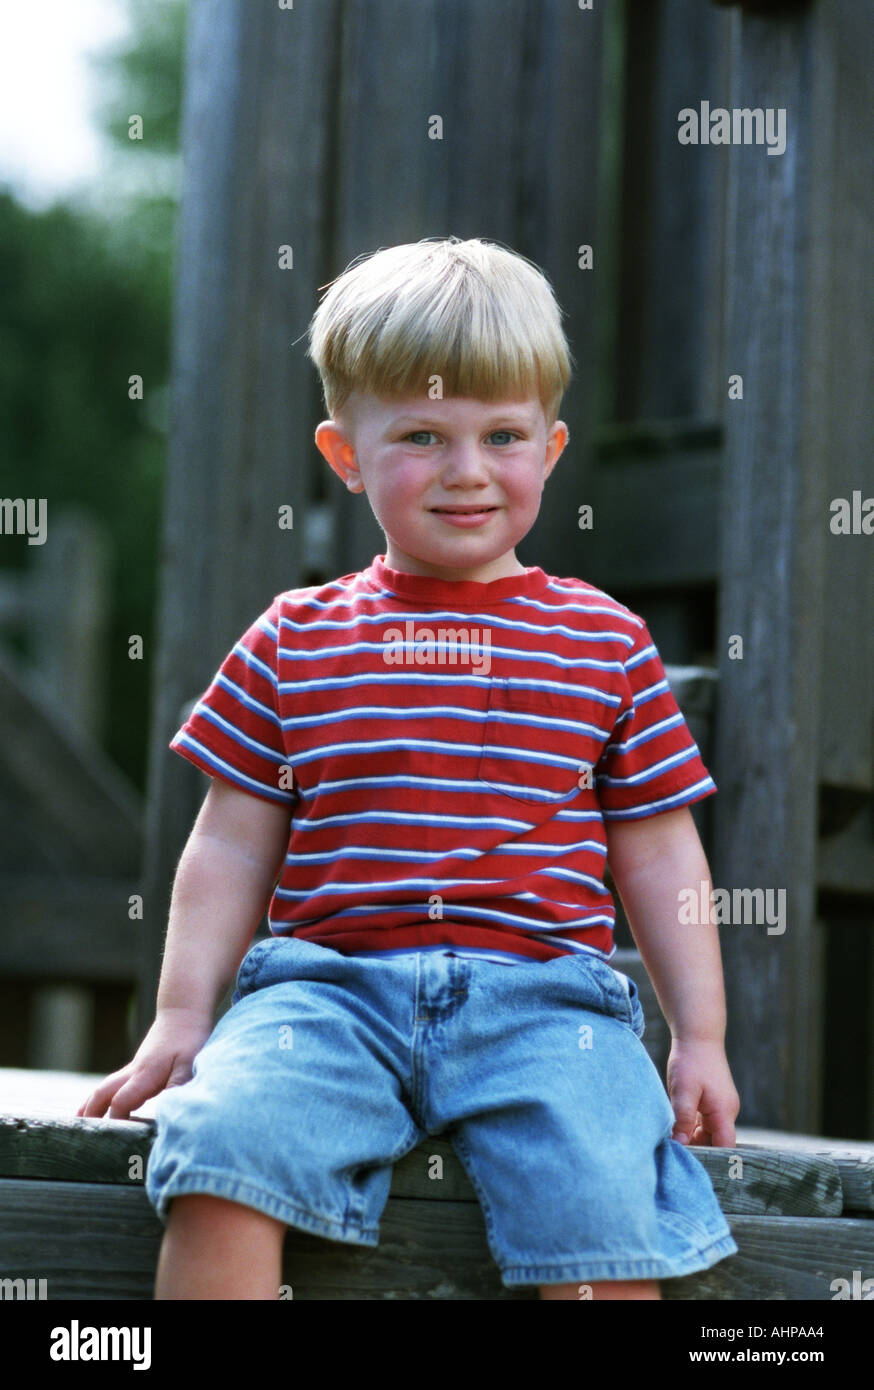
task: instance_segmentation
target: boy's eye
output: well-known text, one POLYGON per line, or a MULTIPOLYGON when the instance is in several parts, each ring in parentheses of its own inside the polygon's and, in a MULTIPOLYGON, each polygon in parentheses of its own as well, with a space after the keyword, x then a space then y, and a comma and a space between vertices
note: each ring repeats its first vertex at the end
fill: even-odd
MULTIPOLYGON (((415 444, 423 444, 425 439, 433 437, 433 432, 425 430, 408 433, 404 438, 405 441, 409 441, 415 444)), ((514 432, 507 430, 495 430, 487 437, 494 440, 495 436, 503 435, 509 443, 518 437, 514 432)))

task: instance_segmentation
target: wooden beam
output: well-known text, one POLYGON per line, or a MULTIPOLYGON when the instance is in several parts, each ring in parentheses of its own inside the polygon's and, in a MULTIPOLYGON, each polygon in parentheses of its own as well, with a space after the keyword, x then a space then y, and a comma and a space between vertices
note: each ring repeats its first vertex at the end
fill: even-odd
POLYGON ((616 457, 594 469, 583 500, 593 506, 593 528, 578 531, 579 558, 576 566, 588 580, 609 590, 649 590, 663 586, 692 586, 716 582, 718 571, 718 554, 713 542, 720 493, 720 461, 718 448, 652 460, 616 457))
POLYGON ((874 1222, 866 1219, 817 1219, 747 1216, 729 1217, 729 1225, 740 1251, 705 1271, 673 1280, 660 1281, 664 1300, 819 1301, 832 1301, 835 1297, 834 1281, 841 1277, 851 1282, 854 1269, 870 1270, 874 1256, 874 1222))
POLYGON ((829 381, 827 272, 831 245, 833 68, 823 41, 830 25, 824 5, 810 13, 772 20, 734 15, 734 66, 728 106, 786 109, 788 142, 784 155, 769 157, 763 145, 736 145, 710 154, 729 159, 729 204, 724 355, 725 445, 721 519, 721 568, 715 770, 715 885, 785 891, 787 928, 783 934, 768 934, 765 925, 725 925, 721 932, 728 1001, 728 1055, 746 1123, 810 1131, 819 1127, 819 1099, 813 1071, 822 1006, 814 898, 818 744, 820 721, 829 714, 821 689, 824 667, 824 543, 827 530, 824 422, 829 381), (743 377, 743 400, 727 400, 728 376, 743 377), (729 659, 729 642, 737 634, 744 642, 743 659, 729 659))
POLYGON ((817 884, 820 889, 842 894, 874 898, 874 797, 868 805, 861 807, 848 825, 838 832, 821 840, 818 845, 817 884))
MULTIPOLYGON (((154 1136, 154 1122, 34 1117, 26 1113, 0 1114, 0 1177, 141 1185, 154 1136)), ((693 1148, 689 1151, 706 1169, 723 1212, 730 1215, 804 1216, 827 1218, 842 1214, 843 1194, 840 1169, 830 1155, 799 1149, 780 1151, 778 1137, 773 1147, 693 1148)), ((478 1202, 477 1196, 449 1138, 426 1138, 393 1166, 390 1195, 394 1198, 431 1200, 443 1203, 478 1202)), ((861 1202, 863 1184, 867 1180, 869 1188, 874 1159, 853 1159, 852 1177, 856 1202, 861 1202)))
MULTIPOLYGON (((11 732, 3 741, 0 783, 16 818, 24 819, 42 862, 58 871, 131 876, 139 872, 142 847, 142 810, 138 793, 95 742, 74 722, 34 672, 27 671, 4 649, 0 649, 0 727, 11 732)), ((0 847, 0 863, 7 872, 15 867, 4 847, 0 847)))
POLYGON ((622 217, 618 242, 621 258, 616 284, 616 347, 611 418, 626 421, 644 417, 710 414, 720 409, 719 318, 724 229, 724 167, 709 148, 681 146, 676 137, 678 112, 689 103, 691 92, 724 92, 730 51, 730 18, 698 0, 627 0, 622 178, 622 217))
MULTIPOLYGON (((871 444, 874 433, 874 376, 872 372, 871 336, 874 319, 874 282, 871 268, 874 255, 874 111, 871 100, 871 10, 853 0, 832 0, 821 6, 818 42, 832 75, 828 130, 828 183, 820 192, 830 203, 831 233, 824 249, 829 314, 822 326, 828 385, 824 423, 828 446, 820 462, 827 475, 828 500, 874 497, 871 444)), ((862 534, 839 535, 825 530, 826 681, 839 687, 841 718, 824 718, 820 725, 819 758, 822 782, 834 786, 874 791, 874 638, 871 619, 874 608, 874 536, 862 534)))
POLYGON ((840 1176, 842 1191, 842 1211, 847 1212, 874 1212, 874 1142, 843 1140, 825 1136, 793 1134, 738 1125, 736 1129, 738 1143, 747 1149, 779 1150, 784 1153, 796 1153, 822 1155, 835 1165, 840 1176))
MULTIPOLYGON (((290 1227, 285 1238, 282 1277, 294 1300, 456 1300, 537 1299, 537 1288, 505 1289, 488 1246, 483 1216, 478 1203, 389 1198, 383 1215, 378 1248, 331 1242, 290 1227)), ((0 1178, 0 1267, 21 1279, 47 1279, 47 1299, 151 1300, 162 1227, 143 1190, 119 1185, 0 1178)), ((867 1220, 734 1216, 728 1221, 740 1251, 709 1270, 680 1279, 660 1281, 665 1299, 792 1300, 831 1301, 833 1278, 869 1268, 874 1260, 874 1222, 867 1220)))
POLYGON ((179 856, 209 782, 167 749, 184 702, 204 690, 230 647, 279 591, 302 583, 316 423, 321 416, 314 370, 304 355, 306 324, 317 303, 316 287, 325 281, 326 248, 335 174, 331 143, 338 84, 336 60, 341 25, 338 0, 288 9, 236 0, 195 0, 190 6, 182 141, 184 179, 181 200, 174 313, 171 421, 165 492, 158 655, 155 664, 150 745, 142 982, 138 1004, 138 1034, 143 1036, 152 1021, 172 879, 179 856), (279 529, 279 507, 293 506, 293 529, 279 529), (282 247, 292 248, 292 267, 281 268, 282 247))

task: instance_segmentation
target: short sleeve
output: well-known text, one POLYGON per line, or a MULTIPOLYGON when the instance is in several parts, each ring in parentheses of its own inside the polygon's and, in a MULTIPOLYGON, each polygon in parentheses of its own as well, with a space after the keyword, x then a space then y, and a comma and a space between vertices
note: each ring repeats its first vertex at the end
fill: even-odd
POLYGON ((595 782, 604 821, 643 818, 678 808, 712 794, 717 790, 668 684, 660 656, 645 623, 640 619, 640 630, 624 664, 624 674, 620 685, 621 699, 611 736, 595 768, 595 782))
POLYGON ((291 778, 280 771, 289 764, 279 709, 277 645, 281 598, 277 596, 267 610, 247 629, 220 666, 210 684, 168 746, 212 777, 217 777, 263 799, 290 805, 296 798, 293 790, 282 785, 291 778))

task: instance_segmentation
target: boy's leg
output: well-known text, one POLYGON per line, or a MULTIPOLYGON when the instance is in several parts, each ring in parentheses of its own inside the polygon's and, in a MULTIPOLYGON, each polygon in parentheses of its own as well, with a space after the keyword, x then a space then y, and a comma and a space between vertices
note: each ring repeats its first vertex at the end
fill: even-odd
POLYGON ((290 1224, 329 1240, 375 1246, 379 1219, 388 1196, 392 1164, 421 1137, 406 1105, 402 1080, 409 1047, 401 1028, 409 1012, 411 965, 350 958, 292 937, 253 946, 237 974, 245 992, 218 1021, 188 1083, 163 1090, 156 1103, 158 1130, 145 1178, 151 1205, 165 1214, 167 1223, 158 1268, 156 1298, 276 1299, 280 1297, 282 1236, 290 1224), (173 1191, 194 1175, 202 1192, 173 1191), (342 1103, 355 1112, 356 1125, 344 1124, 342 1103), (266 1194, 269 1217, 257 1209, 259 1194, 266 1194), (397 1039, 397 1061, 390 1051, 397 1039))
POLYGON ((602 1300, 661 1300, 659 1283, 654 1280, 640 1280, 638 1281, 602 1281, 586 1283, 574 1283, 543 1285, 539 1287, 539 1299, 580 1301, 582 1296, 593 1301, 602 1300))
POLYGON ((155 1300, 276 1300, 279 1296, 283 1242, 286 1230, 285 1224, 250 1207, 206 1194, 185 1194, 172 1199, 159 1258, 155 1289, 155 1300))

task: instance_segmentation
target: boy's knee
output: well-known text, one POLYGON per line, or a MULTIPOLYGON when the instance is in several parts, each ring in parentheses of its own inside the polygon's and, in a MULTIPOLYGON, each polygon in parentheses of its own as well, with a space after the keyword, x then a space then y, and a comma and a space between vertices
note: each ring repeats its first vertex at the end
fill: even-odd
POLYGON ((213 1233, 220 1228, 231 1233, 236 1229, 277 1228, 280 1233, 284 1233, 285 1227, 284 1223, 252 1207, 210 1194, 179 1194, 169 1202, 168 1223, 172 1222, 174 1226, 196 1227, 200 1225, 207 1226, 213 1233))
POLYGON ((601 1281, 555 1284, 539 1286, 539 1296, 541 1300, 585 1301, 622 1300, 646 1300, 661 1301, 661 1292, 659 1282, 654 1280, 620 1280, 618 1281, 601 1281))

